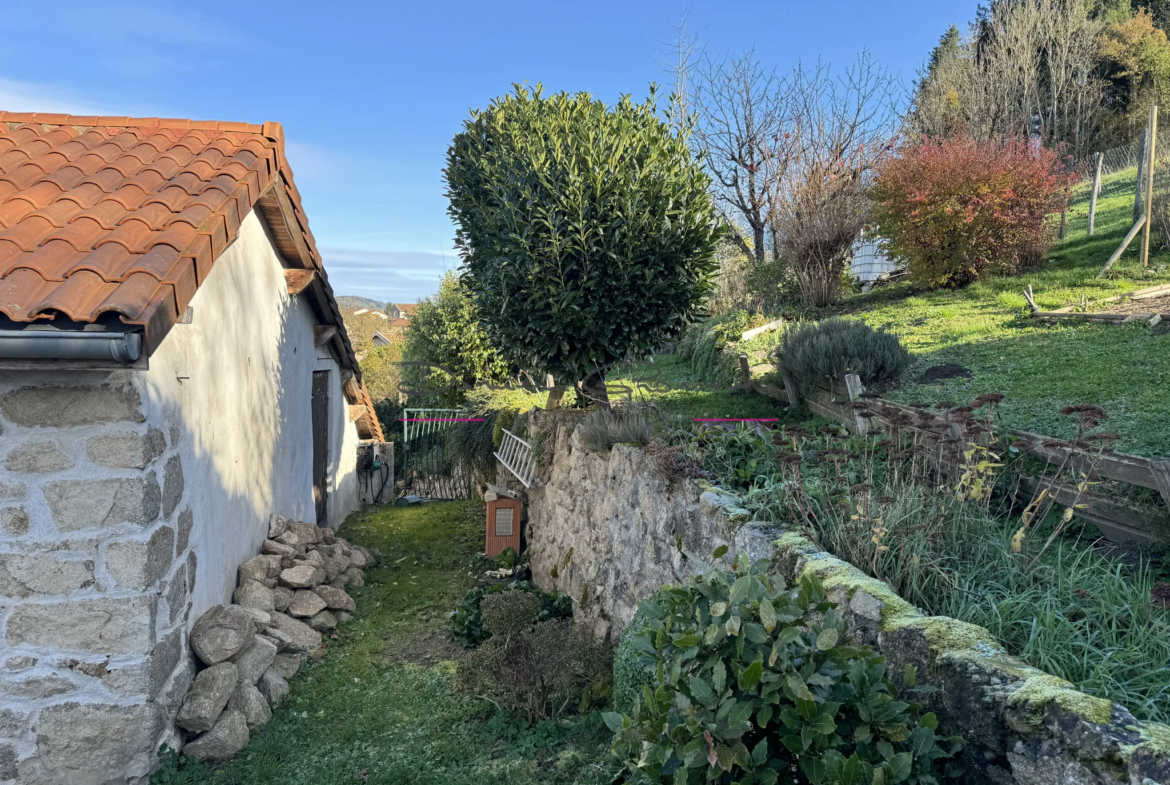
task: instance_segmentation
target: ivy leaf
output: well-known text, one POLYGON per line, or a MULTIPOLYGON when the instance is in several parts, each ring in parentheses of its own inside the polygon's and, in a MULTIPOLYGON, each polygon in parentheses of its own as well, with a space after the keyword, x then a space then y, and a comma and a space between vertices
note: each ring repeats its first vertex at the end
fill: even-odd
POLYGON ((835 647, 839 639, 839 633, 837 629, 833 628, 828 628, 821 631, 816 640, 816 644, 817 648, 823 651, 829 650, 835 647))
POLYGON ((776 625, 777 619, 775 610, 769 599, 765 598, 760 603, 759 611, 761 623, 770 636, 776 625))
POLYGON ((602 715, 603 720, 609 729, 614 732, 621 730, 623 726, 623 715, 615 712, 604 712, 602 715))
POLYGON ((927 712, 921 717, 919 722, 920 726, 927 727, 933 730, 937 730, 938 726, 937 716, 932 712, 927 712))
POLYGON ((768 746, 767 739, 763 738, 754 748, 751 753, 752 762, 757 766, 761 766, 768 761, 768 746))
POLYGON ((713 559, 717 560, 723 557, 728 551, 728 545, 719 545, 715 550, 713 554, 713 559))

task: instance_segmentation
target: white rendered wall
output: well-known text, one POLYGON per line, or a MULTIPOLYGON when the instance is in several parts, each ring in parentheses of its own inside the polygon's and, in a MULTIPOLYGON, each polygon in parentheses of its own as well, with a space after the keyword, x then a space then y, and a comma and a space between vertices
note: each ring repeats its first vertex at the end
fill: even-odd
POLYGON ((193 511, 192 547, 199 559, 191 621, 212 605, 230 601, 239 563, 258 553, 272 513, 307 521, 316 521, 312 492, 311 384, 314 370, 331 372, 328 522, 335 527, 359 504, 355 472, 357 435, 340 388, 339 367, 326 347, 314 348, 315 317, 304 297, 287 295, 283 268, 265 225, 254 210, 245 218, 236 241, 221 256, 192 300, 194 322, 174 327, 151 358, 149 371, 136 375, 149 421, 166 431, 177 424, 186 492, 184 499, 193 511))

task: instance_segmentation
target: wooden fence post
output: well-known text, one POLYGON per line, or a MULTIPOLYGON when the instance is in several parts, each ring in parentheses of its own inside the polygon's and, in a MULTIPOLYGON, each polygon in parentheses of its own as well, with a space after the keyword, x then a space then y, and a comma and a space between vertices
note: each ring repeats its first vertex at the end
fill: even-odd
MULTIPOLYGON (((855 374, 845 374, 845 380, 848 394, 851 402, 858 400, 864 391, 864 387, 860 381, 859 375, 855 374)), ((867 435, 869 420, 859 412, 854 411, 853 416, 858 435, 867 435)))
POLYGON ((1135 222, 1142 216, 1142 206, 1143 176, 1148 138, 1148 128, 1142 132, 1141 143, 1141 151, 1138 163, 1138 169, 1135 187, 1135 196, 1133 216, 1135 222))
POLYGON ((1150 111, 1146 159, 1145 206, 1146 220, 1142 229, 1141 260, 1143 268, 1148 268, 1150 232, 1153 215, 1154 162, 1155 158, 1158 106, 1152 105, 1150 111))
POLYGON ((740 354, 738 358, 743 382, 743 388, 748 391, 752 390, 753 386, 749 362, 749 358, 744 354, 740 354))
POLYGON ((1094 234, 1095 226, 1095 216, 1101 181, 1101 175, 1103 163, 1103 153, 1099 152, 1096 155, 1095 172, 1090 199, 1088 233, 1089 237, 1094 234))

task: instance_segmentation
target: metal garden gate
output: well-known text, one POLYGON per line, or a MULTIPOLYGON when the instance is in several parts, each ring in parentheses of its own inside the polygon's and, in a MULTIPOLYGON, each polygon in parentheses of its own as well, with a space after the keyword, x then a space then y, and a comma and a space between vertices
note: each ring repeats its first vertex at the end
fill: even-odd
POLYGON ((404 409, 403 414, 403 478, 404 494, 429 499, 469 499, 471 491, 471 474, 469 469, 452 460, 447 447, 447 440, 460 425, 469 421, 465 411, 457 409, 404 409))

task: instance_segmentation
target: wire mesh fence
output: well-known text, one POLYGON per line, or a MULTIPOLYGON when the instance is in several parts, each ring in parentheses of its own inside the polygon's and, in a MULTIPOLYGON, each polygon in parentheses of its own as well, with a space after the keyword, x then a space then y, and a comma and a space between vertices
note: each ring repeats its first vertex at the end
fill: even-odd
MULTIPOLYGON (((1149 183, 1147 142, 1148 130, 1132 142, 1073 161, 1072 166, 1080 176, 1068 206, 1060 218, 1059 237, 1065 241, 1083 241, 1089 238, 1106 238, 1120 245, 1148 210, 1144 202, 1149 183)), ((1154 252, 1170 250, 1170 129, 1154 133, 1152 208, 1150 212, 1151 246, 1154 252)), ((1136 232, 1134 241, 1128 245, 1132 255, 1140 245, 1140 232, 1136 232)))
MULTIPOLYGON (((1081 238, 1105 233, 1124 232, 1141 215, 1139 169, 1143 168, 1144 135, 1133 142, 1075 160, 1070 164, 1080 177, 1068 206, 1062 216, 1059 232, 1061 239, 1081 238), (1125 211, 1124 205, 1131 207, 1132 211, 1125 211)), ((1162 147, 1162 143, 1170 144, 1170 134, 1163 139, 1161 134, 1156 148, 1162 147)))

